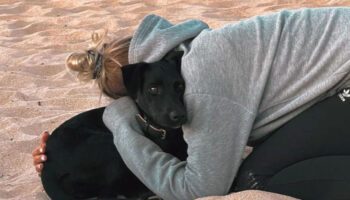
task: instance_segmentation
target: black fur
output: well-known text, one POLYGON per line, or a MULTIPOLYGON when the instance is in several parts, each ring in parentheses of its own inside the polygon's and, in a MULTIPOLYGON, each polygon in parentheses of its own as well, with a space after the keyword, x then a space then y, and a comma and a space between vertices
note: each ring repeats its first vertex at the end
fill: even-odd
POLYGON ((182 64, 174 60, 180 60, 182 54, 176 53, 177 52, 168 54, 163 60, 151 64, 145 63, 140 63, 128 65, 122 68, 124 83, 128 92, 128 95, 134 99, 142 112, 146 114, 151 123, 161 127, 170 128, 179 128, 186 120, 186 114, 183 100, 183 96, 185 85, 183 78, 181 77, 179 65, 182 64), (151 89, 157 88, 158 94, 152 94, 151 89))
MULTIPOLYGON (((102 118, 104 107, 82 113, 68 120, 54 130, 47 142, 46 152, 48 160, 45 162, 41 177, 44 188, 48 195, 54 200, 66 200, 85 199, 95 197, 95 199, 117 199, 118 194, 131 199, 144 199, 153 193, 139 181, 125 165, 113 143, 113 136, 103 123, 102 118)), ((185 84, 180 74, 180 63, 181 53, 175 52, 168 54, 162 61, 151 63, 141 63, 123 67, 123 77, 128 93, 137 103, 142 114, 146 115, 153 125, 167 130, 167 137, 163 140, 157 137, 148 136, 165 151, 174 155, 184 161, 187 156, 187 146, 183 139, 182 130, 178 129, 186 120, 185 110, 183 102, 183 86, 179 89, 178 84, 185 84), (149 87, 157 87, 162 91, 160 95, 149 94, 149 87)))

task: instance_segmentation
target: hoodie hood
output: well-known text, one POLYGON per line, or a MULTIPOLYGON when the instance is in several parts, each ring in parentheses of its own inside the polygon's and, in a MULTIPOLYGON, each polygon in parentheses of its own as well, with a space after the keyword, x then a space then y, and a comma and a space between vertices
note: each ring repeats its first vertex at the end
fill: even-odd
POLYGON ((130 44, 129 53, 129 64, 132 64, 140 62, 147 62, 149 63, 158 61, 162 58, 171 50, 176 47, 183 42, 188 39, 196 37, 202 30, 209 28, 207 24, 200 20, 192 20, 186 21, 182 23, 174 25, 165 19, 157 15, 151 14, 144 18, 134 34, 130 44))

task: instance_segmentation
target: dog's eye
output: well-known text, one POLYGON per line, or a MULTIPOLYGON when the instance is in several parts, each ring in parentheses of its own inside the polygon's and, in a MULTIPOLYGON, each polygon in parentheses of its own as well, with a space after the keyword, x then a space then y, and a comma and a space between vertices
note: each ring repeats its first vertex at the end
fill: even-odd
POLYGON ((150 94, 155 95, 159 94, 159 89, 156 87, 150 87, 152 88, 148 88, 150 89, 148 90, 150 94))

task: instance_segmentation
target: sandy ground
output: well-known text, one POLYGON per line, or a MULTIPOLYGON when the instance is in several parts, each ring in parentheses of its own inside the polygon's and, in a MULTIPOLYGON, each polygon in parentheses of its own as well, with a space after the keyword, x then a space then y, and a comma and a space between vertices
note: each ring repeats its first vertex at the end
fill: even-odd
POLYGON ((304 7, 337 6, 350 6, 350 0, 311 0, 307 1, 289 0, 190 0, 186 1, 176 0, 149 0, 145 1, 131 0, 126 1, 120 0, 109 1, 89 0, 0 0, 0 165, 0 199, 48 199, 43 191, 40 180, 33 167, 31 153, 32 149, 39 144, 40 134, 45 130, 51 131, 61 123, 76 114, 89 109, 106 105, 112 100, 104 97, 99 101, 99 92, 96 86, 91 83, 85 84, 78 83, 74 77, 66 71, 64 64, 66 56, 73 51, 79 51, 89 46, 91 32, 108 29, 110 38, 114 38, 133 33, 141 19, 149 13, 157 14, 165 17, 174 23, 189 19, 197 18, 205 21, 213 28, 217 28, 229 23, 234 23, 245 18, 269 13, 284 9, 294 9, 304 7))

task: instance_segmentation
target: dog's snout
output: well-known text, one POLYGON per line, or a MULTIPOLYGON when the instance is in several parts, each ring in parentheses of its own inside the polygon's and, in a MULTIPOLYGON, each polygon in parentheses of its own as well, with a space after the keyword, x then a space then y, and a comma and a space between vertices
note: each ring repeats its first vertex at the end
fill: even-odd
POLYGON ((170 119, 175 122, 179 122, 185 120, 185 115, 175 111, 171 111, 169 114, 170 119))

